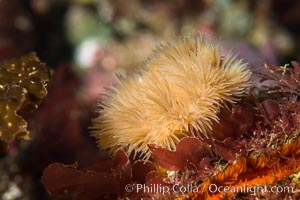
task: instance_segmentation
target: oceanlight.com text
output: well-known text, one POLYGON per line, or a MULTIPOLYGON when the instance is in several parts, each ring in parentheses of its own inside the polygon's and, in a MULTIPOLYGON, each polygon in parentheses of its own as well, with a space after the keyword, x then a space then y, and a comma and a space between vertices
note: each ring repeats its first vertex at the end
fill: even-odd
POLYGON ((205 192, 212 194, 221 193, 249 193, 253 194, 262 193, 294 193, 294 187, 290 186, 282 186, 278 185, 272 186, 265 185, 249 186, 248 184, 244 184, 240 186, 222 186, 215 184, 209 184, 202 187, 198 187, 192 184, 186 185, 182 185, 176 184, 172 186, 168 186, 160 184, 129 184, 124 187, 126 192, 147 193, 158 193, 163 195, 165 194, 178 193, 176 194, 191 193, 189 192, 201 194, 205 192))

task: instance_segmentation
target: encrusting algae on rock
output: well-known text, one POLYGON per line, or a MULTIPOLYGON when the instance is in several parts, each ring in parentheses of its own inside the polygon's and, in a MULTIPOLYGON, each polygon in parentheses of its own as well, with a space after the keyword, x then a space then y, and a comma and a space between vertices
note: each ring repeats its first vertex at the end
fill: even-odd
POLYGON ((211 133, 212 121, 218 121, 217 115, 221 107, 237 102, 244 94, 246 90, 251 84, 250 78, 251 72, 246 67, 242 60, 236 59, 236 56, 230 53, 223 57, 221 53, 221 47, 213 43, 204 36, 199 35, 195 37, 182 37, 173 42, 160 46, 144 66, 127 78, 120 78, 108 94, 108 98, 105 102, 101 104, 102 109, 99 112, 99 116, 93 120, 93 136, 97 138, 99 146, 104 149, 109 149, 113 152, 120 147, 125 147, 129 155, 138 153, 142 154, 144 159, 149 159, 150 155, 148 144, 155 144, 160 146, 169 150, 174 150, 176 145, 182 137, 192 135, 190 128, 207 136, 211 133))

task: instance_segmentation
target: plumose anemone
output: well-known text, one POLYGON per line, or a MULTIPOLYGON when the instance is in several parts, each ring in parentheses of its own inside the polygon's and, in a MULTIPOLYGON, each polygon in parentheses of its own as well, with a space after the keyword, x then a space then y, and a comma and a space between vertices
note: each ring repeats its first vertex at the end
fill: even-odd
POLYGON ((149 159, 150 155, 148 144, 155 144, 170 150, 174 150, 176 145, 181 138, 185 136, 193 136, 191 128, 208 136, 212 134, 211 127, 213 120, 218 121, 217 115, 220 109, 229 104, 234 104, 244 95, 246 90, 251 84, 250 78, 251 72, 246 68, 246 64, 231 53, 223 57, 221 53, 221 47, 211 41, 203 36, 199 35, 198 36, 183 37, 167 44, 159 46, 147 63, 131 75, 125 78, 120 78, 118 81, 108 93, 108 98, 101 105, 99 116, 93 120, 92 135, 98 139, 99 146, 104 149, 109 149, 113 152, 120 147, 124 147, 130 156, 133 152, 143 155, 143 159, 149 159))

